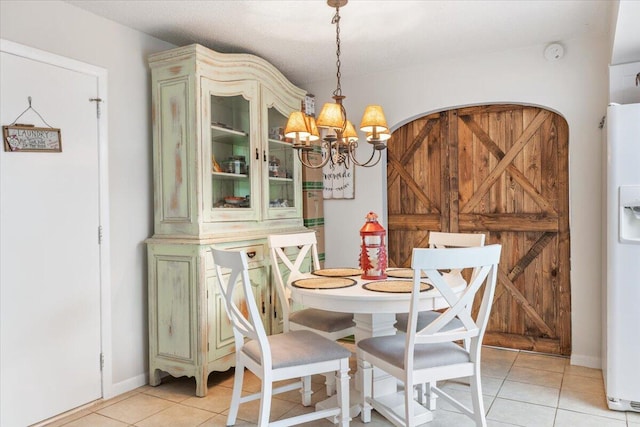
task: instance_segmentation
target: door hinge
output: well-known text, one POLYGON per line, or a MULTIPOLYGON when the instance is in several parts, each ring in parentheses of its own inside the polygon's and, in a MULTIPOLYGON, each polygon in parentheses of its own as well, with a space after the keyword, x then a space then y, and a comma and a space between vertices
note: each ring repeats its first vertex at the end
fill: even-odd
POLYGON ((102 371, 104 367, 104 354, 102 353, 100 353, 100 371, 102 371))
POLYGON ((98 244, 100 244, 102 243, 103 235, 103 227, 100 225, 98 228, 98 244))
POLYGON ((90 98, 89 101, 92 102, 96 102, 96 108, 97 118, 99 119, 101 116, 101 112, 100 103, 104 101, 100 98, 90 98))

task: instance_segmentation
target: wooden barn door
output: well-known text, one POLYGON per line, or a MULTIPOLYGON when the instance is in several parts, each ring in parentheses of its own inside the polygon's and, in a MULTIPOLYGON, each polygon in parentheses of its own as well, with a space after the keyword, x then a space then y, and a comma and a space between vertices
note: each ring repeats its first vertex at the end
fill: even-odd
POLYGON ((498 286, 484 344, 564 355, 569 355, 571 350, 570 315, 570 253, 568 197, 568 129, 566 121, 557 114, 540 108, 515 105, 491 105, 464 108, 432 114, 412 121, 395 131, 388 145, 387 181, 388 193, 389 265, 394 266, 409 266, 412 247, 427 247, 428 231, 479 232, 487 234, 487 244, 498 243, 503 245, 498 286))

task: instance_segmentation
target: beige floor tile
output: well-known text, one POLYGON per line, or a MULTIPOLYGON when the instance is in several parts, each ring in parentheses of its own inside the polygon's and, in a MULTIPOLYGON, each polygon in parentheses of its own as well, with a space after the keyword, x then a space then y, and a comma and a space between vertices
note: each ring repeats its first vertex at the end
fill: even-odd
POLYGON ((568 359, 564 357, 546 355, 524 352, 520 352, 515 361, 513 366, 541 370, 564 373, 565 368, 568 364, 568 359))
POLYGON ((216 414, 196 408, 179 405, 175 405, 136 423, 136 427, 195 427, 200 425, 209 419, 214 417, 216 414))
MULTIPOLYGON (((238 413, 238 419, 255 424, 258 420, 260 404, 260 400, 256 400, 242 404, 241 403, 238 413)), ((287 412, 293 408, 297 404, 287 401, 273 398, 271 404, 269 421, 277 420, 282 417, 287 412)), ((224 415, 228 415, 228 411, 225 411, 224 415)))
POLYGON ((151 386, 143 386, 125 393, 121 394, 110 399, 97 401, 90 409, 93 412, 97 412, 101 409, 130 398, 139 394, 144 390, 147 390, 151 386))
POLYGON ((182 378, 173 378, 165 380, 159 385, 154 387, 150 387, 144 390, 143 393, 175 402, 180 402, 194 396, 196 392, 196 383, 194 378, 180 377, 182 378))
POLYGON ((120 421, 132 424, 142 420, 175 404, 175 403, 156 397, 143 394, 137 394, 129 398, 99 410, 97 413, 120 421))
POLYGON ((640 423, 640 412, 634 412, 628 411, 630 412, 626 412, 627 420, 629 422, 640 423))
POLYGON ((482 360, 481 365, 481 371, 483 376, 492 377, 502 379, 506 378, 512 368, 512 364, 511 362, 496 360, 498 361, 492 361, 482 360))
POLYGON ((549 407, 499 398, 496 398, 491 407, 487 415, 487 419, 504 423, 511 423, 519 426, 532 427, 552 427, 554 422, 556 408, 549 407))
MULTIPOLYGON (((481 378, 482 393, 486 395, 492 396, 496 396, 498 393, 500 388, 505 380, 499 378, 489 377, 483 375, 481 378)), ((448 381, 444 384, 440 386, 445 389, 450 388, 455 388, 465 390, 469 390, 469 383, 468 378, 459 378, 461 379, 452 380, 448 381)))
POLYGON ((123 422, 115 420, 105 416, 94 413, 86 416, 71 422, 72 423, 65 424, 65 427, 124 427, 128 426, 128 423, 123 422))
MULTIPOLYGON (((206 421, 199 426, 200 427, 226 427, 226 423, 227 417, 226 415, 215 415, 215 416, 206 421)), ((241 424, 236 422, 236 426, 241 426, 241 424)))
POLYGON ((506 380, 539 385, 556 388, 560 388, 562 383, 563 377, 562 373, 547 371, 542 371, 538 369, 534 369, 521 367, 513 367, 508 374, 506 380))
MULTIPOLYGON (((305 407, 300 405, 296 405, 290 410, 284 414, 280 419, 285 419, 304 414, 311 413, 315 411, 315 406, 305 407)), ((304 426, 331 427, 335 425, 333 423, 325 419, 315 420, 310 422, 299 424, 298 425, 304 426)))
POLYGON ((616 420, 609 418, 601 417, 560 409, 557 411, 554 427, 574 427, 578 426, 583 427, 626 427, 626 422, 622 420, 616 420))
POLYGON ((510 381, 505 381, 500 390, 497 396, 502 398, 524 402, 557 408, 560 389, 525 383, 510 381))
POLYGON ((188 406, 201 409, 220 414, 228 410, 230 406, 232 393, 232 389, 226 387, 221 386, 209 389, 207 396, 203 397, 191 397, 181 402, 182 405, 188 406))
POLYGON ((71 411, 71 412, 54 417, 51 419, 32 425, 31 427, 59 427, 68 423, 74 420, 76 420, 91 414, 93 410, 87 409, 80 409, 82 410, 71 411))
MULTIPOLYGON (((466 390, 458 389, 449 389, 443 390, 452 397, 470 409, 472 409, 471 393, 468 387, 466 390)), ((447 411, 456 412, 460 412, 459 410, 448 403, 444 400, 439 397, 436 401, 436 408, 441 409, 447 411)), ((485 409, 485 414, 486 414, 492 403, 495 397, 487 395, 483 395, 483 401, 485 409)))
POLYGON ((625 412, 612 411, 608 409, 603 392, 593 393, 588 391, 562 388, 561 390, 558 408, 593 415, 616 419, 626 420, 625 412))
POLYGON ((519 351, 515 350, 503 349, 492 347, 483 347, 482 350, 481 360, 484 361, 501 362, 506 363, 513 364, 519 353, 519 351))
POLYGON ((564 373, 567 375, 572 375, 603 379, 602 378, 602 370, 585 367, 581 366, 573 365, 566 365, 564 373))
POLYGON ((564 375, 562 386, 563 390, 567 389, 591 392, 592 393, 599 393, 604 397, 605 395, 603 379, 601 378, 594 378, 582 376, 572 375, 564 375))

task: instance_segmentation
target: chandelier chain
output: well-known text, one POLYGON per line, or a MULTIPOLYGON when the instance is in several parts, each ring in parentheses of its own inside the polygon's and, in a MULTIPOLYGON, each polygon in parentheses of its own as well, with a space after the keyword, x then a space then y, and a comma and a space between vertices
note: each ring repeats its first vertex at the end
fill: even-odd
POLYGON ((337 71, 336 75, 337 79, 337 86, 334 92, 334 96, 342 96, 341 85, 341 73, 340 68, 341 64, 340 57, 341 52, 340 35, 340 23, 339 6, 336 6, 336 12, 332 20, 332 24, 336 24, 336 53, 337 59, 336 61, 337 71))

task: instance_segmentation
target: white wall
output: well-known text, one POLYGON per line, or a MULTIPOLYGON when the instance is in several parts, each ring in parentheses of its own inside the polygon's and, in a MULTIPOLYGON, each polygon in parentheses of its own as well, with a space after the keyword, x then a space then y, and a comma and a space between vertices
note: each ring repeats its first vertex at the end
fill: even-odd
MULTIPOLYGON (((608 98, 608 40, 604 36, 600 39, 586 38, 563 41, 566 57, 556 62, 547 62, 543 56, 544 45, 448 60, 434 60, 422 66, 391 71, 383 71, 355 78, 342 77, 342 90, 347 97, 345 103, 350 119, 357 124, 367 103, 378 103, 383 105, 389 125, 394 129, 411 120, 427 113, 465 105, 508 102, 538 105, 557 112, 567 120, 569 127, 569 174, 570 196, 572 326, 572 363, 600 368, 600 279, 601 241, 600 232, 601 132, 598 125, 605 112, 608 98)), ((383 164, 369 169, 359 167, 356 172, 355 200, 325 200, 326 264, 333 267, 351 265, 357 262, 359 240, 358 233, 367 212, 371 210, 386 216, 386 170, 383 164)), ((335 87, 334 79, 306 85, 308 90, 316 95, 318 108, 329 99, 335 87)), ((348 56, 342 59, 344 73, 348 68, 348 56)))
POLYGON ((108 69, 108 91, 104 108, 108 108, 109 126, 109 185, 111 232, 110 236, 111 250, 111 284, 112 378, 105 378, 105 389, 113 396, 146 383, 148 367, 147 347, 146 252, 144 240, 152 234, 152 198, 150 96, 150 75, 146 60, 148 55, 174 46, 94 15, 60 1, 2 1, 0 3, 0 38, 5 39, 102 67, 108 69))

